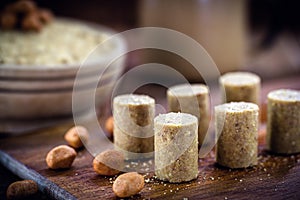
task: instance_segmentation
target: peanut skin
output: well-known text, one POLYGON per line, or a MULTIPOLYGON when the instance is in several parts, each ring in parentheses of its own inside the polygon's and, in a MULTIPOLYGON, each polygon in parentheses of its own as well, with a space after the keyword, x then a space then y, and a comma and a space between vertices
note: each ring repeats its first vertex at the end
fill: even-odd
POLYGON ((21 24, 23 30, 27 31, 31 30, 39 32, 42 28, 42 24, 39 19, 36 13, 32 13, 30 14, 26 16, 25 16, 21 24))
POLYGON ((6 195, 8 200, 15 199, 21 199, 28 198, 34 195, 38 192, 38 186, 35 181, 29 180, 24 180, 22 181, 18 181, 11 184, 9 186, 7 190, 6 195))
POLYGON ((0 23, 2 28, 7 30, 12 29, 16 26, 17 22, 17 18, 15 14, 10 12, 4 12, 1 17, 1 19, 0 23))
POLYGON ((72 148, 66 145, 61 145, 54 148, 47 154, 46 161, 47 164, 50 169, 63 169, 70 168, 77 154, 75 150, 72 148))
POLYGON ((40 9, 38 12, 39 18, 42 23, 46 24, 52 21, 53 19, 53 14, 51 13, 52 12, 46 9, 40 9))
POLYGON ((79 148, 83 146, 81 139, 86 141, 87 140, 89 135, 88 131, 85 127, 81 126, 75 126, 68 130, 64 136, 64 138, 68 144, 69 145, 74 148, 79 148))
POLYGON ((262 127, 264 128, 260 128, 258 135, 258 141, 259 145, 262 145, 266 143, 266 127, 262 127))
POLYGON ((118 171, 124 167, 124 156, 121 152, 114 150, 107 150, 97 155, 93 161, 93 167, 95 172, 101 175, 103 175, 112 176, 120 173, 120 171, 118 171))
POLYGON ((114 121, 112 116, 111 116, 106 120, 105 127, 105 128, 107 132, 109 135, 110 136, 114 135, 113 134, 114 121))
POLYGON ((132 196, 140 192, 144 187, 144 177, 141 175, 135 172, 131 172, 120 175, 114 182, 113 187, 113 191, 116 195, 117 196, 121 198, 128 197, 132 196))
POLYGON ((53 17, 53 15, 50 11, 50 10, 45 9, 41 9, 37 7, 34 1, 27 0, 23 0, 21 1, 17 1, 6 6, 3 12, 4 13, 0 13, 0 25, 2 29, 18 29, 20 28, 25 31, 34 31, 38 32, 41 31, 42 27, 46 24, 52 21, 53 17))

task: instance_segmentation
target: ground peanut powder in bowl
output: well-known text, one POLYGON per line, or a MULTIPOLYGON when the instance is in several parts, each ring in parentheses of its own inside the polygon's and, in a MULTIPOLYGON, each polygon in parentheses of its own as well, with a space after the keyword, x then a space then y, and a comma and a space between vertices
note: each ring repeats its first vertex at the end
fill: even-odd
MULTIPOLYGON (((76 21, 64 19, 57 19, 46 26, 39 32, 24 32, 16 30, 0 30, 0 64, 25 65, 29 67, 32 66, 41 66, 73 64, 80 64, 96 46, 108 38, 107 34, 91 27, 87 24, 76 21)), ((100 50, 104 52, 109 50, 112 48, 108 45, 100 50)))
POLYGON ((99 78, 98 74, 102 73, 101 79, 102 83, 97 86, 95 97, 96 105, 100 106, 106 101, 114 83, 124 69, 126 56, 118 57, 126 48, 126 42, 124 38, 118 35, 112 30, 103 26, 87 22, 70 19, 59 18, 55 18, 53 22, 46 25, 38 32, 15 30, 0 30, 0 90, 0 102, 2 106, 0 108, 0 119, 4 119, 0 126, 0 131, 9 133, 14 132, 22 133, 37 127, 43 127, 53 123, 62 119, 67 120, 72 116, 72 103, 73 95, 79 96, 79 103, 74 112, 81 115, 85 115, 90 112, 90 108, 87 97, 96 91, 91 87, 99 78), (80 88, 74 92, 73 87, 80 88), (76 73, 80 70, 80 74, 76 73))

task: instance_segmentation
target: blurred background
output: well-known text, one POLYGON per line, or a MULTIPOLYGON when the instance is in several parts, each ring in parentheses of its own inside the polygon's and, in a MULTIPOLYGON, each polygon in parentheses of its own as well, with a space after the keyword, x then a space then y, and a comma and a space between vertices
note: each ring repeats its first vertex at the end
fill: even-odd
MULTIPOLYGON (((90 0, 86 1, 68 0, 55 1, 51 0, 35 0, 38 6, 50 9, 57 16, 78 19, 103 25, 111 28, 118 32, 140 27, 152 26, 169 28, 186 34, 200 43, 216 63, 221 73, 239 70, 245 70, 254 72, 261 76, 263 81, 270 79, 281 80, 276 82, 270 81, 264 89, 262 97, 264 104, 262 108, 262 116, 266 116, 266 93, 272 89, 284 87, 298 89, 300 88, 299 76, 300 72, 300 1, 294 0, 125 0, 90 0)), ((176 69, 192 82, 197 82, 203 79, 187 61, 169 52, 148 49, 131 52, 127 56, 126 71, 137 65, 155 62, 168 65, 176 69)), ((8 184, 19 179, 9 173, 0 165, 0 197, 4 196, 8 184)), ((14 1, 8 0, 0 0, 0 11, 7 4, 14 1)), ((159 95, 152 95, 158 97, 165 97, 165 90, 154 90, 159 95)), ((159 105, 166 105, 165 98, 156 99, 159 105)), ((105 109, 111 114, 110 106, 104 105, 105 109)), ((147 84, 142 93, 148 94, 147 84)), ((128 41, 130 45, 135 41, 128 41)), ((37 199, 49 199, 40 197, 37 199)), ((20 142, 16 144, 24 144, 20 142)))
MULTIPOLYGON (((300 72, 300 40, 299 36, 300 28, 300 13, 298 9, 300 5, 299 1, 291 0, 181 0, 129 0, 125 1, 119 0, 91 0, 83 2, 78 0, 65 0, 61 1, 43 0, 36 0, 38 6, 49 8, 58 16, 69 17, 93 22, 108 26, 119 32, 137 27, 152 26, 156 26, 170 28, 186 34, 199 42, 208 52, 216 63, 219 69, 222 73, 235 70, 248 70, 257 73, 264 78, 270 78, 298 73, 300 72)), ((190 81, 197 81, 201 79, 190 65, 186 61, 171 53, 157 50, 145 50, 130 53, 126 69, 147 62, 158 62, 169 65, 177 69, 187 77, 190 81)), ((1 0, 1 7, 11 1, 1 0)))

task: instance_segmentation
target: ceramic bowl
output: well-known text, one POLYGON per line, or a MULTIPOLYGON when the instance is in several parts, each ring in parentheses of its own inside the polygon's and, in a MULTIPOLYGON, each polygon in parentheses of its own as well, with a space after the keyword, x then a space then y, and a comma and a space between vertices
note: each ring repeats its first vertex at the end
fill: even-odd
MULTIPOLYGON (((80 63, 71 65, 47 66, 0 65, 0 132, 13 132, 13 122, 22 122, 39 121, 43 120, 48 122, 52 120, 72 117, 73 112, 86 113, 93 109, 86 103, 89 99, 85 98, 95 93, 96 105, 101 107, 107 100, 116 80, 124 70, 125 62, 125 56, 119 58, 115 61, 106 69, 107 58, 118 57, 126 48, 126 43, 124 39, 119 37, 114 41, 113 48, 104 54, 99 55, 99 59, 92 63, 86 63, 84 67, 83 75, 77 78, 77 84, 81 87, 77 91, 81 97, 80 102, 82 106, 76 110, 72 110, 72 99, 74 82, 78 71, 81 65, 80 63), (101 84, 96 88, 90 86, 99 79, 98 73, 103 73, 101 77, 101 84)), ((83 23, 87 24, 98 31, 110 35, 116 34, 115 32, 105 27, 88 23, 75 21, 78 23, 83 23)))

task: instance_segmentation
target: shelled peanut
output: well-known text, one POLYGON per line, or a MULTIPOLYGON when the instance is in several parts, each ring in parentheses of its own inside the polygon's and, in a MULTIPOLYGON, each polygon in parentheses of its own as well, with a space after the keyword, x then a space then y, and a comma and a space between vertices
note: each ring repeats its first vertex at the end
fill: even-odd
POLYGON ((29 198, 38 193, 38 186, 36 182, 31 180, 25 180, 21 181, 17 181, 9 185, 9 186, 6 192, 6 196, 8 200, 15 199, 20 199, 29 198))
POLYGON ((7 5, 2 11, 0 17, 0 27, 3 29, 8 30, 20 28, 25 31, 37 31, 37 32, 41 31, 42 27, 46 24, 52 21, 53 17, 53 15, 49 10, 45 9, 41 9, 37 7, 34 1, 26 0, 21 0, 23 1, 18 1, 7 5))
POLYGON ((72 148, 66 145, 61 145, 54 148, 47 154, 46 161, 47 164, 50 169, 63 169, 70 168, 74 160, 77 155, 76 151, 72 148))
POLYGON ((68 130, 64 136, 64 138, 68 144, 69 145, 74 148, 81 148, 83 146, 83 142, 81 141, 87 141, 88 139, 89 134, 87 129, 85 127, 81 126, 75 126, 68 130))
POLYGON ((117 178, 114 182, 113 187, 113 191, 118 197, 123 198, 132 196, 140 192, 144 187, 144 177, 136 172, 128 172, 130 173, 126 173, 119 176, 117 178))
POLYGON ((107 150, 97 155, 93 161, 93 168, 95 172, 101 175, 113 176, 114 175, 119 174, 121 169, 123 169, 124 165, 124 156, 121 152, 114 150, 107 150))
POLYGON ((113 131, 114 123, 113 116, 111 116, 106 120, 105 124, 105 128, 107 132, 109 135, 109 136, 113 136, 113 131))

